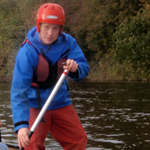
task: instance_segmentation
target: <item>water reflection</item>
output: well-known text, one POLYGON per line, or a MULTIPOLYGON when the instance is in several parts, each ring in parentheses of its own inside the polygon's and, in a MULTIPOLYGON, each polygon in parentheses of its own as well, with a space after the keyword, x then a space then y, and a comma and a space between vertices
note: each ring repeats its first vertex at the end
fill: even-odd
MULTIPOLYGON (((86 131, 88 138, 88 145, 87 150, 126 150, 130 149, 137 150, 148 150, 150 147, 150 110, 150 85, 147 83, 99 83, 87 82, 75 83, 70 82, 69 85, 73 104, 77 112, 86 131)), ((6 83, 2 82, 0 85, 0 117, 2 120, 3 125, 2 130, 2 138, 3 142, 17 144, 16 135, 13 130, 11 110, 10 99, 10 83, 6 83)), ((62 149, 49 133, 45 143, 48 149, 53 149, 58 150, 62 149)))

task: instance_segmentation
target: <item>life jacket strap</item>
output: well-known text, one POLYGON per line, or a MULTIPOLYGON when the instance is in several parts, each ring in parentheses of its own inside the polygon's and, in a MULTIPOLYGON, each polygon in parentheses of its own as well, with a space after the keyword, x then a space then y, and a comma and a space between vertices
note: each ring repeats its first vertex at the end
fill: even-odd
MULTIPOLYGON (((40 92, 40 88, 38 84, 37 87, 37 96, 38 108, 40 111, 42 109, 41 102, 40 92)), ((43 115, 41 122, 45 122, 44 116, 43 115)))

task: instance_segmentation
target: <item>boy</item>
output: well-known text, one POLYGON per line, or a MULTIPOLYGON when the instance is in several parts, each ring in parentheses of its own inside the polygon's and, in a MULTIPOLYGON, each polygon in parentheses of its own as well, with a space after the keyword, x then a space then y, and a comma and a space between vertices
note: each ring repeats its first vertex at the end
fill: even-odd
POLYGON ((87 62, 80 48, 76 42, 76 40, 69 35, 63 32, 64 28, 65 20, 65 14, 63 9, 60 5, 53 3, 47 3, 42 5, 38 11, 37 17, 36 26, 30 30, 25 41, 23 45, 20 49, 17 56, 15 65, 13 78, 11 92, 11 99, 13 118, 14 125, 18 140, 19 147, 23 147, 27 150, 45 150, 44 142, 48 132, 50 132, 54 139, 62 146, 64 150, 85 150, 87 143, 87 137, 76 112, 75 111, 69 96, 69 91, 68 87, 67 80, 64 81, 61 86, 48 109, 45 114, 43 120, 39 124, 32 136, 30 142, 28 136, 29 130, 32 126, 41 109, 46 101, 64 68, 68 70, 68 77, 76 81, 80 81, 87 76, 89 71, 89 67, 87 62), (66 62, 66 66, 62 66, 62 62, 66 62))

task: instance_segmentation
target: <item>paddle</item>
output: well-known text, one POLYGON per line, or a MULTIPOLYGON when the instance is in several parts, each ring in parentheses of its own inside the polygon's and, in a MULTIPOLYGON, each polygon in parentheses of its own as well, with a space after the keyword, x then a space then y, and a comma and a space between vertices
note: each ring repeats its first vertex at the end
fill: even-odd
MULTIPOLYGON (((66 77, 68 73, 69 72, 65 69, 61 76, 60 77, 51 93, 48 98, 39 114, 31 128, 29 132, 29 139, 30 139, 36 128, 39 123, 44 115, 46 111, 51 103, 53 99, 60 87, 62 83, 66 77)), ((24 150, 23 146, 20 150, 24 150)), ((65 65, 64 63, 63 65, 65 65)))

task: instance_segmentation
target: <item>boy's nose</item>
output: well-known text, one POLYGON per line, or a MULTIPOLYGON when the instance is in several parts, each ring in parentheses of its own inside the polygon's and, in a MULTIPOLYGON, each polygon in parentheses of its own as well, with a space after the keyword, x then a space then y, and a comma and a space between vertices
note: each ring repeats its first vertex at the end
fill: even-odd
POLYGON ((52 29, 49 29, 48 32, 49 35, 52 35, 53 31, 52 29))

